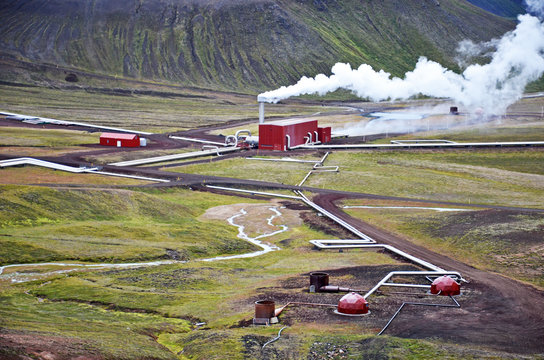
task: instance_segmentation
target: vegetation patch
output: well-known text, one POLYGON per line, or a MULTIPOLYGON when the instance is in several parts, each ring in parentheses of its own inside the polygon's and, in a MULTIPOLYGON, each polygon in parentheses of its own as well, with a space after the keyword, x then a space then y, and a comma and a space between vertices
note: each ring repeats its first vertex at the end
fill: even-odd
MULTIPOLYGON (((180 194, 192 193, 187 190, 178 191, 178 196, 189 201, 176 203, 150 194, 125 190, 110 190, 52 189, 36 187, 6 186, 1 188, 2 196, 0 203, 0 240, 4 245, 0 264, 12 263, 22 251, 27 251, 22 258, 23 262, 47 261, 65 259, 88 261, 121 261, 171 258, 181 260, 219 255, 255 251, 254 246, 238 238, 236 229, 225 222, 193 219, 200 213, 198 207, 188 207, 191 198, 196 201, 201 192, 185 196, 180 194)), ((219 201, 221 196, 212 197, 205 195, 201 206, 219 201)))

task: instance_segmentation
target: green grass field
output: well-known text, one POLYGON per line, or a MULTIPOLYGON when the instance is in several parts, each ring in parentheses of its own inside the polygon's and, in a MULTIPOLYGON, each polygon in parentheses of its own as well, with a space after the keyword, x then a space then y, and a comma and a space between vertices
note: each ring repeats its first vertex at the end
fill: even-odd
MULTIPOLYGON (((539 150, 517 151, 485 151, 424 152, 420 151, 408 152, 336 151, 329 156, 325 165, 338 165, 341 170, 337 173, 312 174, 305 185, 321 188, 432 200, 468 203, 526 207, 544 207, 544 188, 542 184, 544 152, 539 150)), ((239 159, 230 159, 218 162, 185 166, 165 169, 171 171, 224 176, 281 182, 294 185, 299 183, 312 167, 307 164, 271 163, 239 159)))
MULTIPOLYGON (((88 92, 83 89, 53 89, 41 87, 28 87, 0 84, 0 111, 72 121, 158 133, 178 131, 208 125, 216 125, 235 120, 258 120, 258 107, 255 96, 240 94, 170 88, 158 85, 148 85, 150 92, 130 94, 122 94, 108 93, 109 88, 101 92, 88 92)), ((320 106, 299 104, 292 102, 285 105, 271 105, 267 107, 267 117, 281 117, 304 114, 309 115, 324 109, 320 106)))

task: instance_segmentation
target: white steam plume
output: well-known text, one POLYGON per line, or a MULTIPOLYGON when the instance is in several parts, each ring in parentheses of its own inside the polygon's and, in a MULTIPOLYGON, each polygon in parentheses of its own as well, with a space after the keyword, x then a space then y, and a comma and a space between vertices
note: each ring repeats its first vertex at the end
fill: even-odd
POLYGON ((331 76, 320 74, 313 78, 303 77, 294 85, 263 93, 258 96, 259 101, 275 103, 283 99, 304 94, 324 94, 342 88, 350 90, 359 97, 379 101, 389 99, 406 99, 419 94, 430 96, 451 98, 458 103, 464 105, 469 111, 481 108, 488 114, 502 114, 509 105, 521 98, 526 85, 540 77, 544 72, 544 25, 535 17, 527 14, 518 16, 519 23, 514 30, 505 34, 501 39, 491 42, 497 49, 491 56, 491 61, 484 65, 474 64, 467 67, 461 75, 443 67, 438 63, 421 57, 417 63, 414 70, 406 73, 404 79, 393 77, 382 70, 376 72, 367 63, 354 70, 349 64, 338 63, 333 66, 331 76))
POLYGON ((525 2, 527 6, 527 10, 531 13, 536 14, 541 17, 544 16, 544 1, 542 0, 525 0, 525 2))

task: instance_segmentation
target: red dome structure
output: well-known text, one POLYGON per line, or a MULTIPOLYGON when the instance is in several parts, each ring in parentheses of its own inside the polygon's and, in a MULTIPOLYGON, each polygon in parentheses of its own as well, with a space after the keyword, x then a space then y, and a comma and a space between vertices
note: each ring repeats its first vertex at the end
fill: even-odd
POLYGON ((460 295, 460 286, 455 280, 448 276, 444 275, 435 279, 431 285, 431 289, 430 290, 431 294, 437 294, 445 296, 460 295))
POLYGON ((354 292, 352 292, 347 294, 341 298, 338 304, 337 312, 341 314, 350 315, 359 315, 368 313, 368 304, 364 297, 354 292))

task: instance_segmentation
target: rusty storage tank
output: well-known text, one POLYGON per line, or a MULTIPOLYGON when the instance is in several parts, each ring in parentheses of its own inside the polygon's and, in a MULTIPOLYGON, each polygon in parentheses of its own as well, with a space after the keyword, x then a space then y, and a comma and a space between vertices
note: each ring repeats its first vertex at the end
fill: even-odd
POLYGON ((354 316, 367 314, 369 310, 368 303, 362 295, 352 292, 343 296, 340 300, 338 304, 337 313, 343 315, 349 315, 354 316))
POLYGON ((278 321, 275 315, 275 302, 270 300, 261 300, 255 302, 255 316, 253 320, 253 324, 267 325, 273 323, 277 323, 278 321))
POLYGON ((430 290, 431 294, 437 294, 445 296, 460 295, 460 286, 454 279, 449 276, 444 275, 444 276, 439 277, 434 280, 431 285, 431 289, 430 290))
POLYGON ((328 273, 320 272, 314 272, 310 273, 310 292, 314 292, 318 291, 321 287, 329 285, 329 275, 328 273))

